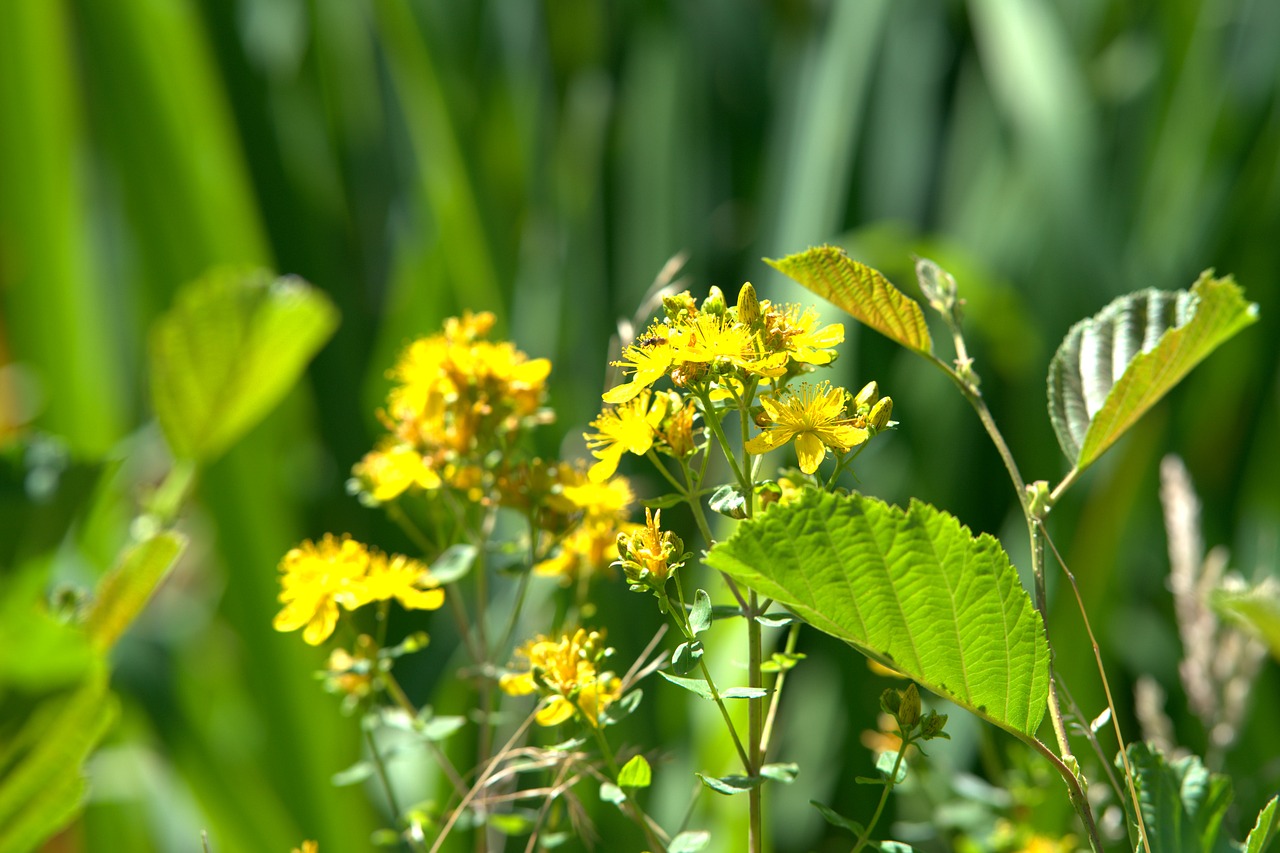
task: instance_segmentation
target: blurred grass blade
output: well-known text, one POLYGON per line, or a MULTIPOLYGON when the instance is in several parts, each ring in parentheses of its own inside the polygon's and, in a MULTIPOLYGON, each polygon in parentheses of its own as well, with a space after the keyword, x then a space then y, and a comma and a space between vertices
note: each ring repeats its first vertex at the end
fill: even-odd
POLYGON ((931 338, 920 305, 895 287, 879 272, 850 258, 839 247, 821 246, 777 260, 767 260, 772 266, 797 281, 811 291, 845 311, 861 322, 907 348, 925 355, 932 354, 931 338))
POLYGON ((1206 271, 1189 291, 1168 292, 1149 289, 1118 298, 1096 315, 1073 325, 1051 362, 1048 380, 1049 412, 1062 449, 1077 470, 1084 470, 1194 367, 1224 342, 1257 319, 1257 305, 1245 302, 1241 289, 1231 278, 1216 279, 1206 271))
POLYGON ((272 279, 266 271, 239 272, 224 269, 212 272, 182 290, 173 308, 155 322, 150 339, 150 362, 154 408, 176 456, 205 461, 218 455, 257 423, 292 388, 309 361, 336 329, 339 316, 327 297, 297 278, 272 279))
POLYGON ((102 651, 110 649, 137 617, 185 548, 187 538, 178 532, 167 531, 158 534, 140 543, 125 553, 119 565, 99 582, 95 598, 86 618, 86 628, 94 645, 102 651))
POLYGON ((85 787, 82 766, 88 755, 114 721, 117 707, 107 692, 106 664, 101 663, 80 688, 42 700, 33 710, 0 748, 0 853, 28 853, 64 826, 78 812, 85 787))

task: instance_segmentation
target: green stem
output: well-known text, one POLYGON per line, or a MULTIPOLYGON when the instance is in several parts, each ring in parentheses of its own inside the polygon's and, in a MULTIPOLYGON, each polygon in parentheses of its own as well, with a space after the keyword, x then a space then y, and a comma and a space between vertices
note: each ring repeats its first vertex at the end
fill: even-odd
MULTIPOLYGON (((387 798, 388 806, 395 817, 397 824, 403 819, 403 813, 399 805, 389 778, 385 764, 374 737, 372 731, 366 729, 364 734, 376 774, 387 798)), ((406 839, 413 850, 425 849, 410 833, 406 839)))
MULTIPOLYGON (((667 847, 656 835, 645 813, 631 795, 624 791, 625 799, 625 805, 624 810, 632 820, 640 826, 645 835, 649 845, 655 851, 666 851, 667 847)), ((588 721, 604 759, 611 780, 616 784, 619 776, 619 769, 617 765, 616 758, 604 734, 601 726, 593 724, 588 721)))
MULTIPOLYGON (((755 688, 763 688, 762 657, 762 628, 756 617, 759 613, 757 592, 750 590, 747 611, 748 643, 749 660, 748 664, 749 686, 755 688)), ((764 698, 754 696, 748 700, 749 733, 748 740, 750 753, 747 774, 750 778, 758 776, 762 762, 762 746, 764 726, 764 698)), ((759 853, 763 848, 762 786, 756 785, 749 789, 749 848, 752 853, 759 853)))
POLYGON ((881 815, 891 793, 896 784, 897 777, 907 749, 910 744, 910 739, 903 738, 899 751, 892 770, 884 785, 878 804, 862 835, 861 835, 851 853, 859 853, 869 842, 873 831, 881 815))

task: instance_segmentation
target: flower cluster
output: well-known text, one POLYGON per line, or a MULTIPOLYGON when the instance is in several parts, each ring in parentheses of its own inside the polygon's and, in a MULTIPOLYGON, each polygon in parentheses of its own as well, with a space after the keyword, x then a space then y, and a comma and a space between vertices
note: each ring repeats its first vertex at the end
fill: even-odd
POLYGON ((646 526, 637 526, 631 533, 620 533, 617 538, 617 549, 620 555, 618 563, 623 569, 632 591, 642 591, 648 588, 661 594, 673 572, 680 568, 690 555, 683 552, 684 546, 682 541, 674 532, 661 530, 661 511, 654 513, 646 507, 646 526))
POLYGON ((592 480, 578 468, 561 465, 558 487, 548 498, 548 507, 572 522, 567 530, 559 535, 557 552, 534 566, 534 574, 559 578, 566 587, 579 579, 589 578, 607 570, 618 557, 617 541, 620 536, 628 535, 640 527, 627 521, 635 496, 627 478, 616 477, 600 482, 592 480))
POLYGON ((486 312, 447 319, 442 333, 417 339, 402 354, 389 376, 396 382, 388 397, 386 409, 380 414, 390 434, 354 467, 352 487, 371 503, 391 501, 409 489, 436 490, 446 483, 477 500, 487 495, 492 476, 484 461, 496 450, 500 454, 514 445, 522 428, 546 418, 541 408, 551 364, 547 359, 530 359, 510 342, 486 340, 494 324, 494 315, 486 312))
POLYGON ((282 589, 278 600, 284 605, 272 623, 276 630, 286 632, 304 628, 303 638, 308 644, 318 645, 333 633, 339 614, 339 607, 352 611, 368 603, 395 599, 408 609, 437 609, 443 604, 444 594, 424 564, 401 555, 386 555, 346 536, 339 538, 327 534, 317 543, 306 541, 286 554, 279 565, 282 589))
POLYGON ((601 632, 579 629, 556 640, 541 636, 525 644, 517 653, 527 661, 528 667, 525 671, 505 674, 500 681, 501 690, 511 695, 526 695, 537 692, 545 702, 536 715, 536 721, 542 726, 553 726, 568 720, 576 714, 592 726, 599 726, 605 709, 620 696, 621 689, 620 680, 612 672, 603 670, 601 665, 614 651, 604 646, 604 638, 601 632))

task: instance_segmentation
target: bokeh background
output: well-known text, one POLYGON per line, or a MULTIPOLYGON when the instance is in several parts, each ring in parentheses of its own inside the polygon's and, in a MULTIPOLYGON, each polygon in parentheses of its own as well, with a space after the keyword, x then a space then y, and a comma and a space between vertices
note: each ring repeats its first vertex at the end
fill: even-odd
MULTIPOLYGON (((969 306, 969 340, 993 410, 1028 478, 1056 481, 1067 470, 1044 411, 1047 362, 1070 325, 1129 290, 1187 288, 1205 267, 1236 276, 1262 318, 1198 369, 1055 508, 1051 529, 1080 579, 1130 734, 1133 680, 1147 672, 1166 687, 1179 741, 1202 751, 1206 735, 1182 699, 1156 469, 1164 452, 1182 454, 1205 501, 1205 541, 1230 547, 1237 571, 1275 575, 1280 512, 1280 358, 1280 5, 1254 0, 969 0, 700 0, 689 2, 302 0, 13 0, 0 6, 0 425, 5 431, 0 560, 5 567, 46 563, 57 581, 89 584, 126 540, 140 489, 164 472, 164 451, 146 405, 145 330, 181 285, 217 263, 255 264, 306 277, 338 303, 343 325, 286 404, 205 475, 185 524, 195 539, 183 564, 116 654, 123 718, 92 765, 93 799, 59 850, 195 850, 204 828, 215 851, 280 850, 316 837, 325 851, 365 850, 379 814, 359 789, 333 789, 328 778, 359 757, 358 732, 313 677, 322 655, 272 631, 278 557, 299 539, 344 530, 392 549, 407 547, 384 520, 345 495, 347 470, 374 442, 387 369, 403 344, 465 308, 495 310, 504 334, 555 364, 548 452, 581 453, 580 431, 598 410, 611 336, 673 254, 687 253, 683 281, 699 297, 714 283, 732 296, 747 279, 775 300, 802 295, 760 261, 833 241, 914 293, 912 253, 931 256, 955 273, 969 306)), ((923 362, 850 325, 838 377, 853 388, 874 377, 893 398, 900 427, 859 469, 863 489, 901 503, 914 494, 1006 539, 1017 563, 1025 552, 1013 493, 973 414, 923 362)), ((847 849, 805 801, 814 798, 865 819, 874 804, 852 780, 872 767, 858 733, 873 728, 881 680, 857 657, 809 632, 781 726, 778 759, 801 761, 797 785, 777 792, 768 822, 777 850, 847 849)), ((1256 683, 1244 744, 1227 757, 1242 821, 1280 784, 1280 681, 1271 662, 1256 683)), ((719 760, 677 700, 651 697, 650 713, 624 733, 698 765, 719 760)), ((1055 587, 1053 618, 1059 665, 1083 709, 1104 706, 1074 605, 1055 587)), ((600 591, 601 619, 626 660, 658 624, 618 584, 600 591)), ((723 850, 736 849, 745 803, 699 813, 723 850)), ((446 696, 447 656, 422 673, 419 696, 446 696)), ((690 789, 683 778, 656 796, 674 816, 690 789)))

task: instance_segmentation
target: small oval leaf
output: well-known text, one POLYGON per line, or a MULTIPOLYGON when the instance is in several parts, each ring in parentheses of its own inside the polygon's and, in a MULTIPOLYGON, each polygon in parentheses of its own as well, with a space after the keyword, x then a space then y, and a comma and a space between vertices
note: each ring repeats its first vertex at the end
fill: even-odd
POLYGON ((617 781, 618 786, 622 788, 640 788, 647 787, 651 784, 652 774, 650 765, 643 755, 636 754, 620 769, 617 781))
POLYGON ((905 347, 923 354, 932 354, 932 343, 926 322, 919 304, 896 288, 878 271, 849 258, 842 249, 831 246, 821 246, 777 260, 765 259, 769 264, 868 326, 905 347))
POLYGON ((1078 471, 1086 468, 1205 357, 1234 334, 1257 320, 1257 306, 1244 300, 1242 291, 1231 278, 1217 279, 1205 271, 1190 291, 1169 292, 1150 289, 1120 297, 1094 316, 1072 326, 1051 362, 1048 380, 1049 413, 1062 450, 1078 471))

